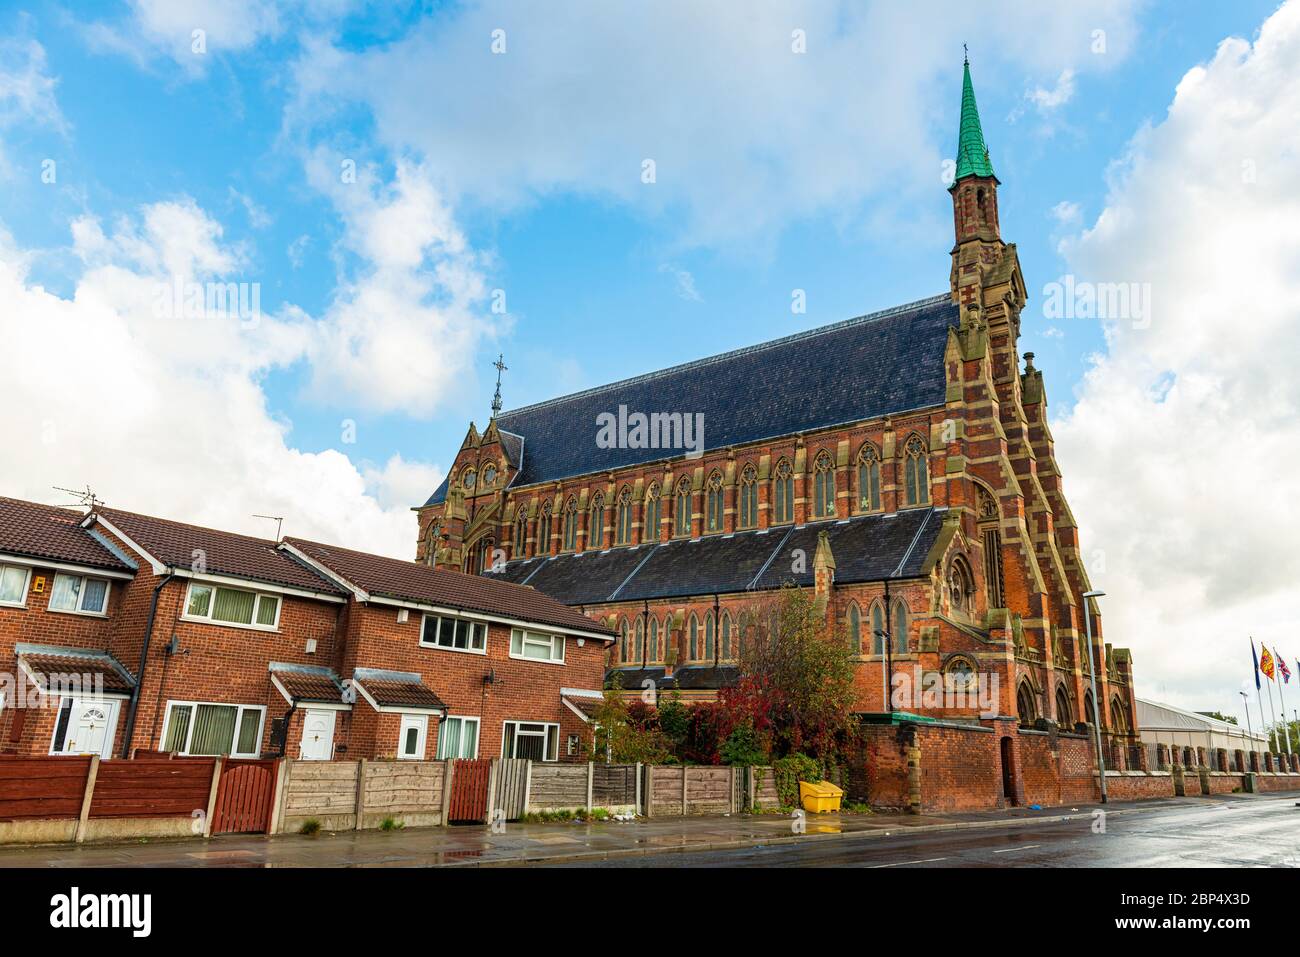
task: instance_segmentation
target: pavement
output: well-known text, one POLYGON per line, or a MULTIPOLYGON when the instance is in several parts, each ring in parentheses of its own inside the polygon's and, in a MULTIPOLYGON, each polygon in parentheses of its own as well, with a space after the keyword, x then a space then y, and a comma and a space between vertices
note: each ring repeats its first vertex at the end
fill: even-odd
POLYGON ((500 834, 478 825, 383 831, 325 832, 315 837, 240 835, 203 839, 137 841, 109 844, 0 847, 0 867, 256 867, 374 867, 505 866, 527 864, 625 866, 1086 866, 1093 863, 1126 866, 1175 866, 1262 863, 1265 857, 1252 856, 1250 847, 1271 847, 1273 858, 1292 856, 1300 866, 1300 845, 1278 849, 1277 833, 1295 833, 1300 814, 1295 795, 1221 795, 1216 797, 1115 803, 1106 806, 1106 834, 1127 834, 1124 841, 1094 841, 1097 805, 920 816, 896 814, 809 815, 804 834, 793 833, 791 817, 764 814, 573 824, 508 824, 500 834))

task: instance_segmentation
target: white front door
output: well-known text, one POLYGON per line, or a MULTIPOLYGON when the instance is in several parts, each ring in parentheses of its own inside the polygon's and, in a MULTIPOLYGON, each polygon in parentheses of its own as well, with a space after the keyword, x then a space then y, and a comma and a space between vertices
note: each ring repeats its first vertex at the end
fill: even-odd
POLYGON ((330 760, 333 755, 333 737, 335 726, 336 712, 332 710, 309 710, 305 712, 302 740, 300 747, 300 758, 304 760, 330 760))
POLYGON ((60 729, 57 725, 53 753, 72 754, 98 754, 102 757, 111 757, 119 705, 117 699, 87 699, 73 698, 68 712, 66 725, 60 729), (62 743, 57 739, 60 731, 64 732, 62 743))
POLYGON ((403 715, 401 721, 398 751, 398 757, 402 759, 421 760, 425 758, 425 740, 427 732, 428 720, 427 715, 403 715))

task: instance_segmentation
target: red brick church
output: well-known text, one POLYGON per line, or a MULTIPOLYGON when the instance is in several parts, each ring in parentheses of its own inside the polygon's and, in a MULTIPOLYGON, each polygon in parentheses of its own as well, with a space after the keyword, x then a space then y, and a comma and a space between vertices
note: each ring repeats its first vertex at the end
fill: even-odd
POLYGON ((678 687, 685 697, 708 696, 735 678, 741 616, 748 606, 788 584, 810 589, 859 654, 859 701, 862 712, 890 711, 883 689, 917 679, 950 690, 988 686, 992 704, 964 708, 914 695, 901 710, 965 723, 1065 731, 1099 720, 1112 754, 1137 739, 1130 653, 1104 643, 1100 609, 1090 607, 1100 709, 1089 686, 1083 594, 1090 590, 1076 521, 1065 496, 1047 419, 1044 377, 1017 348, 1027 289, 1015 247, 1000 236, 997 178, 983 136, 967 65, 952 195, 955 235, 946 290, 933 297, 502 413, 499 389, 486 430, 471 427, 445 481, 419 510, 418 561, 527 585, 610 624, 620 634, 608 664, 626 689, 678 687))

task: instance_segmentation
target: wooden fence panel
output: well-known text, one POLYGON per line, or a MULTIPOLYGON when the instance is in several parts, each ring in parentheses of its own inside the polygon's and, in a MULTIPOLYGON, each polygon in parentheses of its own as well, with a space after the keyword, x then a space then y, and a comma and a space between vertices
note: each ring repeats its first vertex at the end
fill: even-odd
POLYGON ((499 759, 498 766, 496 792, 492 816, 498 809, 503 812, 507 821, 519 820, 526 811, 525 805, 528 776, 528 759, 499 759))
POLYGON ((91 757, 18 757, 0 762, 0 821, 75 818, 79 817, 91 761, 91 757))
POLYGON ((542 810, 568 808, 585 808, 587 803, 587 779, 588 769, 586 764, 544 764, 540 762, 533 762, 529 801, 529 810, 537 809, 542 810))
POLYGON ((444 762, 395 760, 367 762, 362 798, 363 827, 373 826, 387 816, 418 825, 441 822, 445 767, 444 762))
POLYGON ((453 766, 450 807, 448 817, 450 822, 483 822, 487 816, 487 802, 492 763, 491 759, 457 759, 453 766))
POLYGON ((636 804, 636 765, 608 765, 596 764, 593 768, 592 797, 593 806, 610 807, 630 807, 636 804))
POLYGON ((727 813, 730 809, 731 781, 731 772, 729 767, 689 767, 685 769, 687 777, 687 814, 714 814, 727 813))
POLYGON ((211 834, 236 833, 266 833, 270 826, 277 771, 277 759, 227 759, 222 766, 211 830, 211 834))
POLYGON ((648 796, 653 805, 653 816, 682 815, 682 799, 683 795, 682 782, 684 768, 671 766, 655 766, 652 776, 652 793, 648 796))
POLYGON ((100 761, 89 813, 91 819, 114 818, 144 818, 182 816, 192 816, 195 811, 206 813, 216 758, 197 759, 111 760, 100 761))
POLYGON ((358 761, 289 761, 286 770, 281 815, 281 831, 295 831, 308 819, 318 820, 327 829, 349 829, 355 827, 358 761))
POLYGON ((780 807, 780 800, 776 785, 776 779, 773 770, 770 766, 756 766, 751 769, 754 783, 753 792, 750 797, 754 807, 761 809, 773 809, 780 807))

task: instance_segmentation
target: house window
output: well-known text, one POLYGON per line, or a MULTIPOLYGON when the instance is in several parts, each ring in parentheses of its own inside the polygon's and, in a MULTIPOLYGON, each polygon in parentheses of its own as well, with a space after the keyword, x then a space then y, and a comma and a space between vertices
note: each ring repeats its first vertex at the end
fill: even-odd
POLYGON ((485 653, 486 646, 487 624, 482 622, 444 616, 426 615, 423 617, 420 644, 424 646, 452 650, 485 653))
POLYGON ((602 548, 604 544, 604 521, 605 515, 604 498, 602 493, 597 492, 593 498, 590 509, 587 542, 586 548, 602 548))
POLYGON ((710 477, 707 485, 706 508, 707 532, 719 532, 723 530, 724 506, 723 478, 720 472, 715 471, 710 477))
POLYGON ((437 760, 458 759, 477 759, 479 737, 480 719, 476 717, 462 717, 448 716, 439 724, 437 760))
POLYGON ((0 565, 0 605, 17 606, 24 606, 30 574, 30 569, 21 566, 9 565, 0 565))
POLYGON ((689 536, 691 532, 691 497, 690 480, 684 476, 677 485, 675 495, 674 535, 681 537, 689 536))
POLYGON ((554 723, 505 721, 503 731, 502 758, 524 758, 533 760, 550 761, 557 761, 559 725, 554 723))
POLYGON ((565 637, 558 635, 551 635, 519 629, 512 629, 510 657, 559 663, 564 662, 565 646, 565 637))
POLYGON ((271 630, 277 627, 281 601, 274 595, 191 582, 187 596, 185 618, 271 630))
POLYGON ((831 517, 836 514, 835 501, 835 474, 834 465, 829 453, 823 451, 817 458, 814 465, 814 516, 820 518, 831 517))
POLYGON ((880 487, 880 461, 878 453, 872 445, 863 445, 858 457, 858 484, 859 510, 863 512, 878 510, 881 506, 880 487))
POLYGON ((848 617, 848 624, 850 647, 855 654, 861 654, 862 650, 861 631, 861 614, 857 603, 852 603, 849 608, 848 617))
POLYGON ((661 500, 657 483, 651 483, 646 494, 642 535, 642 542, 657 542, 659 538, 661 519, 661 500))
POLYGON ((928 501, 928 475, 927 454, 924 443, 919 436, 913 435, 906 444, 904 454, 904 479, 906 502, 909 506, 923 504, 928 501))
POLYGON ((230 755, 236 757, 258 757, 266 708, 259 706, 236 705, 190 702, 170 702, 162 738, 164 751, 174 751, 189 755, 230 755))
POLYGON ((108 579, 85 577, 60 573, 56 574, 48 606, 50 610, 96 615, 102 615, 106 612, 109 584, 108 579))
POLYGON ((564 507, 563 524, 563 551, 575 551, 576 547, 578 527, 578 516, 576 499, 571 496, 564 507))
POLYGON ((740 491, 739 526, 743 528, 756 528, 758 521, 758 496, 757 473, 753 465, 747 465, 742 473, 740 491))
POLYGON ((425 740, 427 735, 428 719, 427 715, 414 715, 408 714, 401 717, 399 732, 399 747, 398 758, 406 760, 423 760, 425 753, 425 740))
POLYGON ((782 460, 777 466, 773 483, 773 523, 787 523, 793 521, 794 514, 793 505, 793 476, 792 469, 788 461, 782 460))
POLYGON ((571 757, 577 755, 579 750, 579 735, 570 733, 567 737, 566 748, 566 754, 571 757))
POLYGON ((631 544, 632 540, 633 511, 632 502, 632 490, 628 487, 624 487, 618 496, 617 513, 616 544, 621 545, 631 544))

